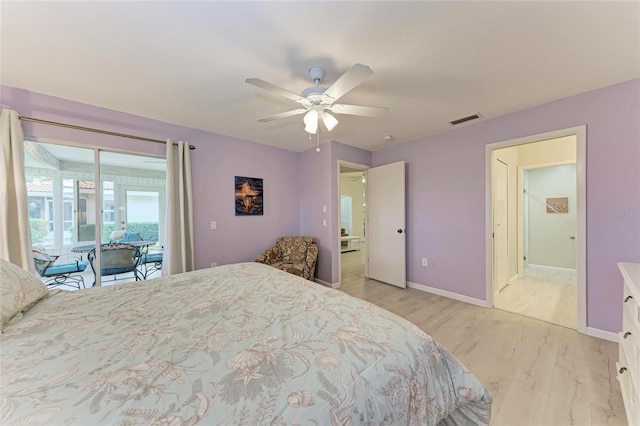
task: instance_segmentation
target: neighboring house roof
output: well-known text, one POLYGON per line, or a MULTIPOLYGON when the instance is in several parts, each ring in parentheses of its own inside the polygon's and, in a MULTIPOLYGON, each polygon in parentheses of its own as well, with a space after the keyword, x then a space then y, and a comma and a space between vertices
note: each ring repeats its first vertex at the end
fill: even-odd
MULTIPOLYGON (((26 183, 28 193, 36 192, 40 192, 49 193, 53 192, 53 182, 45 180, 34 180, 26 183)), ((78 181, 80 189, 95 189, 95 181, 78 181)), ((114 182, 108 181, 104 181, 103 184, 105 189, 111 190, 114 189, 114 182)), ((68 179, 63 182, 63 187, 72 188, 72 184, 68 179)))

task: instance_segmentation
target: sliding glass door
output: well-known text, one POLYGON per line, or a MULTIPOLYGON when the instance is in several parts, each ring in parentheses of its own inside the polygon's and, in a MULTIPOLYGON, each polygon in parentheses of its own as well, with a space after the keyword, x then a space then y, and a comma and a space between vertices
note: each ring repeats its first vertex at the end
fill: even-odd
POLYGON ((165 159, 54 144, 25 141, 25 174, 27 185, 32 244, 35 249, 50 256, 60 256, 55 261, 55 265, 92 261, 82 273, 86 286, 127 282, 135 279, 135 272, 127 274, 100 274, 106 269, 100 266, 100 245, 120 238, 113 238, 129 233, 138 235, 147 241, 157 241, 162 246, 164 217, 165 169, 165 159), (99 172, 99 180, 94 178, 99 172))
POLYGON ((95 241, 93 234, 86 238, 86 227, 95 228, 95 215, 91 216, 87 199, 94 191, 95 184, 93 166, 94 150, 88 149, 25 141, 25 175, 27 187, 30 227, 33 246, 52 255, 60 255, 59 263, 73 256, 69 254, 68 247, 82 241, 95 241))

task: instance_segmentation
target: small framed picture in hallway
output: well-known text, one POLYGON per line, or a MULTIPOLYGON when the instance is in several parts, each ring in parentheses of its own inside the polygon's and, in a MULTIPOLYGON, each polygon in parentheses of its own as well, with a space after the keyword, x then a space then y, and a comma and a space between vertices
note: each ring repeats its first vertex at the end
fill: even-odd
POLYGON ((557 198, 546 198, 546 213, 568 213, 568 197, 561 197, 557 198))

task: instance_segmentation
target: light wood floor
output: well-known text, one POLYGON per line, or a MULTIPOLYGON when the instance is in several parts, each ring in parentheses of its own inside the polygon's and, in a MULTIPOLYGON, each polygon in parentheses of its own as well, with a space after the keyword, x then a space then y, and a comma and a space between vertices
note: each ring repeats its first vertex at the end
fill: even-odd
POLYGON ((415 323, 441 343, 468 367, 493 395, 492 425, 518 426, 595 425, 627 425, 615 366, 618 356, 618 344, 583 335, 567 328, 496 309, 486 309, 414 289, 402 289, 364 278, 363 252, 342 253, 342 291, 380 306, 415 323))
POLYGON ((530 277, 526 276, 516 280, 502 289, 494 299, 494 306, 500 309, 574 329, 577 329, 577 287, 575 283, 563 282, 541 277, 530 277))

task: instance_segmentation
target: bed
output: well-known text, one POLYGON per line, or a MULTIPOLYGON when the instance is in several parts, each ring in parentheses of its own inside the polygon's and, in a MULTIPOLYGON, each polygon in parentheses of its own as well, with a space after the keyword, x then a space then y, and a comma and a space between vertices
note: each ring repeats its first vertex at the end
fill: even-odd
POLYGON ((2 260, 3 326, 1 341, 0 423, 4 425, 23 424, 85 425, 111 424, 142 425, 300 424, 305 425, 404 424, 489 424, 492 396, 456 358, 415 325, 372 304, 262 264, 238 263, 158 279, 71 292, 37 289, 22 270, 2 260), (35 289, 21 290, 31 284, 35 289))

